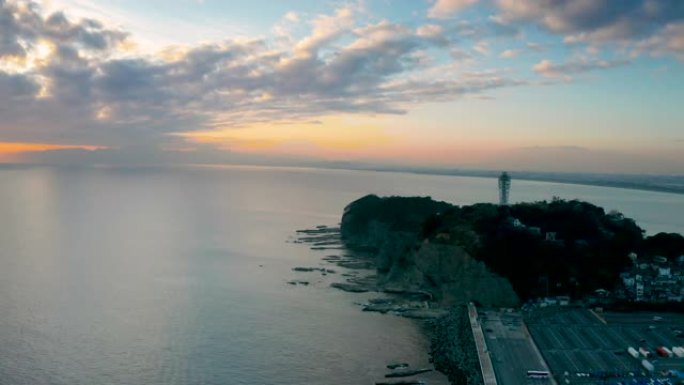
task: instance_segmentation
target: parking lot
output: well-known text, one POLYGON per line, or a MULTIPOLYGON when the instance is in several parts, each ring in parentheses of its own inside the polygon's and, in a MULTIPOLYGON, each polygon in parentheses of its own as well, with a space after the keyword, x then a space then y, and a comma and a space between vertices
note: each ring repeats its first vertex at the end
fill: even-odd
POLYGON ((538 310, 526 314, 526 322, 535 342, 559 383, 564 382, 566 378, 570 383, 597 383, 597 376, 613 377, 630 376, 639 376, 646 373, 641 364, 642 357, 636 359, 627 353, 627 348, 631 346, 637 349, 641 347, 647 348, 652 354, 649 360, 655 367, 655 373, 670 370, 684 370, 684 358, 670 357, 664 358, 655 354, 655 349, 660 346, 672 347, 684 345, 684 338, 677 337, 677 331, 684 328, 684 316, 678 315, 647 313, 631 314, 614 313, 596 314, 584 309, 555 308, 538 310))

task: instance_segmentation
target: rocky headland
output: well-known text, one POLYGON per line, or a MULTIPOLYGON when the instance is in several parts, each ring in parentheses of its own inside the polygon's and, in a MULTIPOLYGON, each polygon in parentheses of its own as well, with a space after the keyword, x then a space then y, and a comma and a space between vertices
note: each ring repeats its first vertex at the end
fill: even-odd
MULTIPOLYGON (((422 241, 414 225, 418 226, 437 209, 448 207, 425 199, 424 206, 411 216, 398 215, 410 222, 403 224, 391 217, 384 220, 365 219, 362 212, 355 209, 354 203, 345 211, 340 228, 320 226, 315 229, 298 231, 298 242, 309 244, 312 249, 324 246, 332 250, 343 250, 340 254, 325 256, 322 261, 350 271, 339 274, 340 281, 331 283, 331 287, 353 293, 377 293, 377 297, 359 303, 361 310, 395 315, 418 320, 431 340, 431 355, 436 369, 446 374, 452 383, 477 384, 479 369, 470 331, 466 313, 463 306, 473 300, 489 306, 515 306, 520 301, 507 280, 489 271, 483 263, 476 260, 458 246, 422 241), (466 378, 471 382, 460 382, 466 378)), ((406 363, 391 367, 384 384, 418 384, 423 383, 418 377, 428 368, 410 369, 406 363), (397 381, 391 378, 402 378, 397 381)), ((297 273, 329 274, 336 270, 325 267, 304 267, 292 268, 297 273)), ((309 281, 293 280, 289 284, 298 285, 309 281)))
POLYGON ((377 272, 377 286, 381 291, 419 295, 429 302, 430 306, 442 308, 466 303, 473 301, 486 306, 509 307, 518 305, 519 300, 510 283, 504 278, 490 271, 484 263, 475 259, 458 244, 450 244, 421 237, 425 221, 431 216, 447 210, 451 205, 426 198, 381 198, 371 195, 353 202, 345 209, 341 224, 341 239, 349 250, 361 250, 366 254, 370 254, 375 263, 377 272))

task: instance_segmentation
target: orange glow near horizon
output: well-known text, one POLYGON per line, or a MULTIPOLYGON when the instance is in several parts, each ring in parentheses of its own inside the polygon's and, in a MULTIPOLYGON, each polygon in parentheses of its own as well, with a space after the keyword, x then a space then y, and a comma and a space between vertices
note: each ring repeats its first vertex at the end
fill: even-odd
POLYGON ((505 140, 481 139, 468 138, 464 135, 454 135, 437 137, 420 133, 405 127, 393 117, 373 117, 338 116, 323 118, 315 122, 279 124, 266 124, 237 128, 227 128, 209 131, 191 132, 179 134, 190 143, 209 145, 232 151, 270 156, 295 156, 319 158, 325 160, 344 160, 377 161, 393 163, 404 162, 416 165, 434 165, 473 164, 492 157, 498 152, 510 148, 512 144, 505 140))
POLYGON ((8 142, 0 142, 0 161, 15 161, 20 156, 27 153, 60 150, 78 149, 92 151, 105 148, 100 146, 84 145, 66 145, 58 144, 36 143, 8 142))
POLYGON ((307 152, 321 150, 332 152, 339 152, 354 151, 386 145, 396 140, 382 128, 375 125, 342 118, 331 118, 320 122, 309 122, 286 124, 272 124, 256 125, 248 127, 186 133, 181 135, 190 142, 205 144, 213 144, 223 148, 247 152, 261 152, 278 153, 291 151, 298 155, 303 155, 302 150, 307 152))

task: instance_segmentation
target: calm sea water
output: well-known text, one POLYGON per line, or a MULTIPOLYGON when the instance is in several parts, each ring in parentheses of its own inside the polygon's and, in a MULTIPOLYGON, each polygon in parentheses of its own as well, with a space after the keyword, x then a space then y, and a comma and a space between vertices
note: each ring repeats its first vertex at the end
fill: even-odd
MULTIPOLYGON (((411 320, 362 312, 354 303, 359 296, 330 289, 328 283, 340 277, 291 272, 291 267, 318 265, 326 252, 308 250, 305 245, 290 243, 296 229, 337 223, 345 204, 365 194, 426 195, 460 204, 497 200, 496 180, 474 178, 331 170, 232 167, 224 168, 140 169, 58 169, 54 168, 0 169, 0 384, 371 384, 382 378, 387 362, 406 361, 418 366, 427 364, 425 339, 411 320), (313 284, 307 287, 286 285, 289 279, 309 279, 313 284)), ((684 196, 606 188, 513 181, 513 201, 547 199, 553 196, 584 199, 631 216, 650 232, 665 231, 684 232, 684 196)), ((444 380, 434 375, 432 384, 444 380)))

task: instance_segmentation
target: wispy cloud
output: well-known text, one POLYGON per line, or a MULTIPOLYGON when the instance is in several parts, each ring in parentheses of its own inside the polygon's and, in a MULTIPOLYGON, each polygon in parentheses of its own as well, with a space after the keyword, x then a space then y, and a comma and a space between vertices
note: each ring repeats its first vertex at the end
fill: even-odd
POLYGON ((428 11, 428 16, 434 18, 446 18, 463 9, 478 3, 479 0, 436 0, 434 4, 428 11))
POLYGON ((625 60, 610 60, 588 59, 576 59, 563 63, 555 63, 550 60, 546 59, 534 65, 533 70, 539 74, 548 77, 567 77, 574 75, 596 70, 604 70, 629 64, 629 61, 625 60))
POLYGON ((499 56, 502 58, 504 58, 508 59, 517 57, 520 53, 520 50, 514 49, 508 49, 502 52, 501 52, 499 56))

